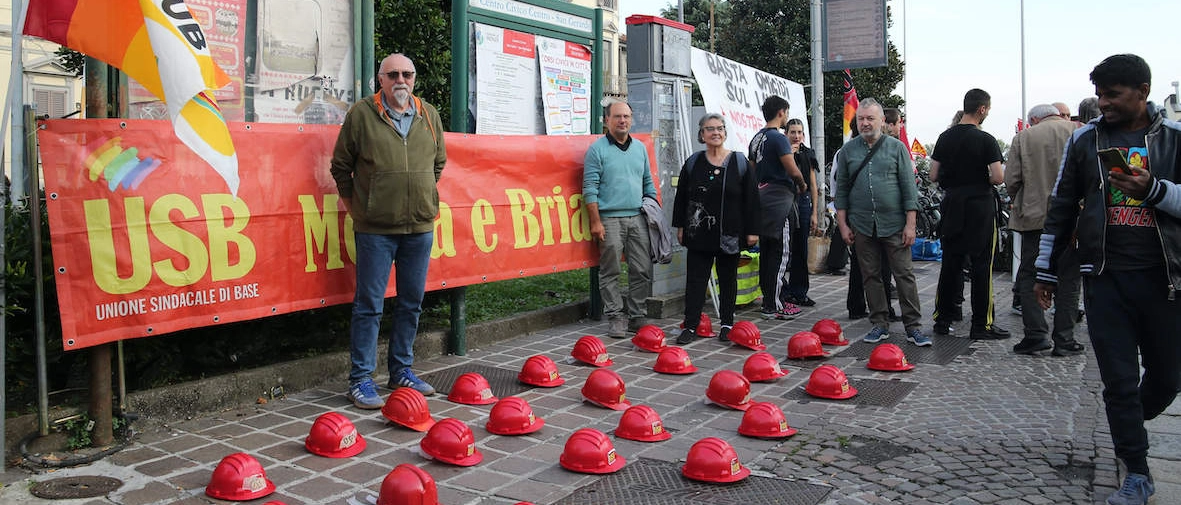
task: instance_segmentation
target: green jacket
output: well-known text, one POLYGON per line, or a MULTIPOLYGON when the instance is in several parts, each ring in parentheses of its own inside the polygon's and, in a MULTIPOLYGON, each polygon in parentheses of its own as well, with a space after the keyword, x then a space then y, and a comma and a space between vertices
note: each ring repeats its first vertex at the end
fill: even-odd
POLYGON ((834 162, 834 170, 836 182, 835 205, 838 210, 846 210, 848 223, 857 233, 873 237, 888 237, 901 232, 906 223, 908 211, 918 211, 917 190, 913 166, 906 145, 894 137, 884 134, 877 140, 883 144, 860 172, 856 173, 871 148, 861 136, 854 137, 840 149, 834 162))
POLYGON ((379 92, 354 104, 347 114, 335 145, 330 170, 341 198, 351 201, 350 211, 356 232, 386 235, 424 233, 432 230, 439 210, 438 181, 446 161, 442 122, 436 109, 416 97, 412 97, 417 111, 406 138, 399 134, 384 113, 379 92))

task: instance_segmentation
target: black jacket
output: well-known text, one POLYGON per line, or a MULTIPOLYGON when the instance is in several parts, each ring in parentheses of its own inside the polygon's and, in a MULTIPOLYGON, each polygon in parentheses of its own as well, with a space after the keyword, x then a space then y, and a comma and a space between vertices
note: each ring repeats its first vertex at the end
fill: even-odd
MULTIPOLYGON (((1039 246, 1039 254, 1036 264, 1038 282, 1056 284, 1059 261, 1065 248, 1074 246, 1073 239, 1076 233, 1080 271, 1085 275, 1099 275, 1104 269, 1107 217, 1105 199, 1107 171, 1098 160, 1097 150, 1108 147, 1107 125, 1101 116, 1075 131, 1067 144, 1065 157, 1053 191, 1039 246)), ((1145 139, 1153 179, 1145 204, 1154 207, 1158 233, 1161 237, 1170 286, 1170 299, 1181 286, 1181 166, 1181 123, 1165 118, 1162 110, 1149 102, 1148 109, 1152 122, 1145 139)))

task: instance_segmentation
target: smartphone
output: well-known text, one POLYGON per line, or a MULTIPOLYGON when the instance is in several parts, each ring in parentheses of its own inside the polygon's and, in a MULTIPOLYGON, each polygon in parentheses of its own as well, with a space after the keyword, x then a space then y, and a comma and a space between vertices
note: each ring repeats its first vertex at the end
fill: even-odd
POLYGON ((1127 175, 1133 175, 1133 172, 1121 153, 1118 148, 1107 148, 1102 150, 1098 151, 1099 158, 1104 167, 1111 171, 1119 171, 1127 175))

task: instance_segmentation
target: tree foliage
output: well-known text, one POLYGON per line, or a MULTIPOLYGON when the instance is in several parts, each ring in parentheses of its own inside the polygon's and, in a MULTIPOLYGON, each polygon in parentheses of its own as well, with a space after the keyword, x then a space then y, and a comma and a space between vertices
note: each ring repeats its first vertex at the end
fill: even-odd
MULTIPOLYGON (((731 0, 714 3, 708 0, 685 0, 684 5, 685 22, 696 28, 692 38, 694 47, 708 50, 710 31, 709 13, 711 4, 715 4, 714 33, 715 54, 805 85, 811 84, 811 32, 809 0, 731 0)), ((904 100, 892 92, 904 76, 904 65, 894 44, 888 44, 888 63, 885 67, 850 70, 859 98, 873 97, 887 107, 901 107, 904 100)), ((842 143, 843 71, 825 73, 825 118, 825 146, 829 159, 842 143)), ((675 19, 676 9, 670 6, 661 13, 667 18, 675 19)))
MULTIPOLYGON (((417 74, 415 93, 438 109, 444 126, 448 125, 451 112, 451 94, 450 78, 452 56, 451 41, 451 2, 447 0, 378 0, 375 4, 375 60, 372 64, 375 72, 384 56, 394 53, 402 53, 414 61, 417 74)), ((456 48, 462 52, 467 48, 456 48)))

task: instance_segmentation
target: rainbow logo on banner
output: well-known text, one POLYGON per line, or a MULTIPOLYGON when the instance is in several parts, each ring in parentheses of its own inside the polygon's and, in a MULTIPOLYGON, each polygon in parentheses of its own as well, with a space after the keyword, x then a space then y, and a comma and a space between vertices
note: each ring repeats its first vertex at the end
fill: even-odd
POLYGON ((182 0, 155 2, 151 0, 30 0, 24 33, 46 39, 87 54, 120 69, 167 105, 175 136, 216 171, 236 196, 240 181, 236 152, 223 116, 210 91, 227 85, 230 79, 214 62, 200 27, 182 0))
POLYGON ((90 182, 97 181, 100 176, 107 181, 108 189, 113 192, 119 185, 126 189, 137 189, 146 177, 162 164, 159 160, 151 157, 141 159, 138 155, 138 149, 134 147, 124 149, 121 145, 121 137, 114 137, 105 142, 87 156, 84 162, 90 182))

